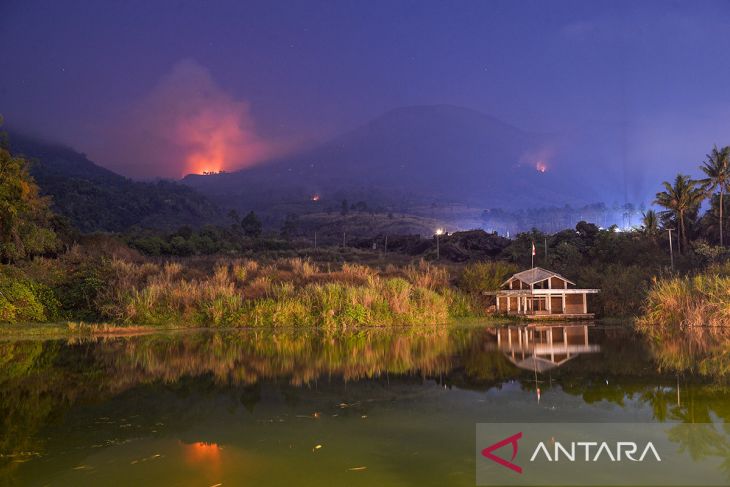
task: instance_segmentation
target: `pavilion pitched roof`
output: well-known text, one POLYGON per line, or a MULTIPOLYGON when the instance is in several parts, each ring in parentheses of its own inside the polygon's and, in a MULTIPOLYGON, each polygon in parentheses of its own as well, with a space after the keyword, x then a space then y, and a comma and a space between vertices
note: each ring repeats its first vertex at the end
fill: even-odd
POLYGON ((517 279, 529 285, 531 285, 543 281, 552 277, 556 277, 565 281, 568 283, 575 285, 576 284, 558 273, 538 267, 534 267, 534 268, 519 272, 513 275, 501 285, 503 286, 507 284, 513 279, 517 279))

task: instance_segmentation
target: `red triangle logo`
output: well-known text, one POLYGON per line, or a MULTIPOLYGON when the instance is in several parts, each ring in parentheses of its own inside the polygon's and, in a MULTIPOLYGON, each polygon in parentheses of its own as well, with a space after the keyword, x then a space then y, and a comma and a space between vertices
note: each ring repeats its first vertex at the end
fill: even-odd
POLYGON ((522 468, 519 466, 513 463, 518 451, 518 440, 522 438, 522 431, 516 434, 506 438, 482 450, 481 454, 485 457, 495 462, 520 474, 522 473, 522 468), (512 444, 512 456, 509 461, 497 456, 492 453, 495 451, 509 444, 512 444))

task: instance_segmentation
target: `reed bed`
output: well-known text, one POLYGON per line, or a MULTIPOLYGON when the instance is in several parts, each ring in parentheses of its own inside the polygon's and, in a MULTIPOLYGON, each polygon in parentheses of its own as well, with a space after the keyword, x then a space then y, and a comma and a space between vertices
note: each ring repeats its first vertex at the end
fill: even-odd
POLYGON ((638 326, 647 331, 654 329, 680 329, 703 326, 726 327, 730 326, 730 277, 726 277, 715 274, 701 274, 696 276, 674 277, 655 280, 650 289, 645 304, 644 313, 637 321, 638 326))
POLYGON ((393 272, 380 273, 372 268, 355 264, 344 264, 338 268, 325 270, 305 259, 291 258, 264 265, 252 260, 237 260, 218 263, 210 274, 188 277, 179 263, 140 264, 117 260, 111 262, 111 275, 107 288, 98 296, 99 306, 105 317, 119 323, 170 326, 250 326, 273 325, 316 326, 343 328, 359 325, 402 325, 447 323, 451 317, 478 314, 478 304, 449 285, 448 273, 444 269, 423 263, 393 272))

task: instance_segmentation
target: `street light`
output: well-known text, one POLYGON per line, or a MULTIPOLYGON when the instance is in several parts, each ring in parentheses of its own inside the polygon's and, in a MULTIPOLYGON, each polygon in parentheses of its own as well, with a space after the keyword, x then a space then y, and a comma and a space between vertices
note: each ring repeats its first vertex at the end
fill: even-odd
POLYGON ((435 232, 436 237, 437 249, 437 260, 440 260, 440 250, 439 237, 444 234, 444 232, 443 228, 437 228, 435 232))

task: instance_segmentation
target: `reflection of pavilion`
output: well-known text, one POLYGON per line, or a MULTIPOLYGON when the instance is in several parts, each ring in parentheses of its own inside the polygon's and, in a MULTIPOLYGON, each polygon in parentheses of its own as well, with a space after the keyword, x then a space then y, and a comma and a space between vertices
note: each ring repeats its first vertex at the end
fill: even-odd
POLYGON ((527 325, 525 326, 511 326, 495 330, 497 339, 497 348, 517 367, 528 370, 542 373, 562 365, 581 354, 600 352, 600 346, 589 344, 588 325, 569 325, 561 326, 539 325, 527 325))

